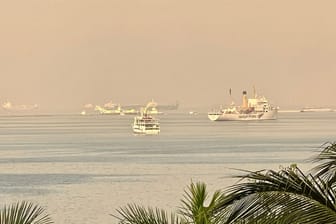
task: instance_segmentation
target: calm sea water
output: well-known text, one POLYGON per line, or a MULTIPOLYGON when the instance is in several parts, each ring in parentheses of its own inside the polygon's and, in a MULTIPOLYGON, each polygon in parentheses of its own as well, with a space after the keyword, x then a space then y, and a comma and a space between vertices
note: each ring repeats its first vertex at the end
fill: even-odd
POLYGON ((280 152, 307 151, 315 149, 325 142, 336 140, 336 113, 279 113, 279 120, 243 122, 212 122, 208 120, 205 114, 191 116, 184 114, 169 114, 160 116, 161 126, 161 133, 157 136, 134 136, 131 129, 132 116, 79 116, 75 115, 35 116, 0 116, 0 151, 5 152, 12 151, 19 152, 17 157, 10 158, 0 158, 0 163, 55 162, 90 162, 137 163, 214 163, 233 162, 240 163, 247 160, 264 163, 283 162, 289 160, 295 162, 298 158, 279 158, 269 157, 268 153, 280 152), (245 153, 260 152, 263 156, 254 158, 236 157, 230 155, 237 152, 241 155, 245 153))
MULTIPOLYGON (((171 112, 167 114, 159 116, 161 123, 161 133, 156 136, 139 136, 133 135, 131 127, 133 116, 104 116, 56 115, 34 116, 0 116, 0 196, 8 201, 24 199, 38 198, 37 201, 49 207, 60 223, 82 223, 90 219, 69 218, 75 214, 67 214, 64 210, 62 215, 58 214, 60 205, 47 201, 62 197, 70 197, 63 202, 71 201, 71 191, 79 188, 83 191, 77 195, 83 201, 92 186, 108 175, 113 176, 114 172, 110 167, 129 167, 135 164, 138 168, 151 166, 162 167, 161 172, 168 167, 181 167, 190 165, 211 166, 226 164, 260 164, 266 167, 273 164, 304 163, 324 142, 336 141, 336 113, 279 113, 279 120, 265 121, 239 122, 211 122, 205 114, 192 115, 171 112)), ((103 183, 113 185, 121 181, 126 182, 126 186, 146 175, 146 171, 125 171, 122 175, 127 175, 128 179, 111 178, 103 183)), ((89 195, 93 201, 98 197, 104 198, 104 196, 95 196, 89 195)), ((160 182, 159 179, 152 178, 151 182, 160 182)), ((78 211, 74 204, 72 209, 78 211)), ((115 203, 113 208, 120 206, 115 203)))

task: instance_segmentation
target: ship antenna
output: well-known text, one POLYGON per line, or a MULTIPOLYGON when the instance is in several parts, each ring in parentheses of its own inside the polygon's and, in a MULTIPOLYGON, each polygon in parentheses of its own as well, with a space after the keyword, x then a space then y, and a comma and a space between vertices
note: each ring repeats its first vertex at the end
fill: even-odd
POLYGON ((254 85, 253 84, 254 97, 255 98, 257 98, 256 90, 254 85))

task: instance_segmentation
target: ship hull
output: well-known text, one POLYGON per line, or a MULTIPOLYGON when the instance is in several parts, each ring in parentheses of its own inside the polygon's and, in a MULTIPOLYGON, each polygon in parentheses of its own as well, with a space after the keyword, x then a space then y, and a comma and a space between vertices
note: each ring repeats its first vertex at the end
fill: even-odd
POLYGON ((160 132, 160 130, 143 130, 135 128, 133 128, 133 133, 136 134, 152 135, 158 135, 160 132))
POLYGON ((213 121, 240 121, 259 120, 273 120, 277 119, 277 110, 273 110, 275 111, 264 112, 248 113, 249 114, 239 113, 210 113, 208 114, 208 118, 213 121))
POLYGON ((160 129, 159 128, 153 129, 148 129, 143 126, 133 125, 133 133, 138 134, 152 135, 156 135, 160 133, 160 129))

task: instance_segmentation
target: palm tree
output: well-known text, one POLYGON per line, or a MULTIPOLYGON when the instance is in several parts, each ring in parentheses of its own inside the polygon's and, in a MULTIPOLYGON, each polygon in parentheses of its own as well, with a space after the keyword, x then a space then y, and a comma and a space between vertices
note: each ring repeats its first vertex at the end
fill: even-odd
POLYGON ((336 223, 336 186, 335 182, 336 160, 336 143, 328 143, 319 155, 314 161, 323 162, 313 169, 311 173, 305 174, 295 165, 275 171, 271 170, 254 172, 247 171, 246 174, 237 176, 247 181, 232 186, 225 191, 226 196, 221 203, 220 208, 215 212, 227 214, 224 223, 308 223, 336 223))
POLYGON ((4 207, 0 212, 0 224, 49 224, 53 223, 50 218, 48 214, 43 214, 45 211, 45 209, 41 207, 30 202, 22 201, 23 202, 18 202, 9 206, 4 206, 4 207))
POLYGON ((216 191, 209 202, 208 207, 205 204, 208 198, 208 194, 206 188, 206 184, 198 182, 197 184, 192 183, 184 193, 185 194, 182 200, 182 205, 177 212, 177 214, 173 213, 169 215, 166 211, 157 208, 155 209, 149 207, 147 209, 142 206, 132 204, 128 204, 126 207, 118 209, 119 216, 113 216, 119 219, 119 223, 124 224, 214 224, 219 223, 220 217, 215 214, 215 211, 219 209, 218 205, 221 200, 222 195, 220 191, 216 191))

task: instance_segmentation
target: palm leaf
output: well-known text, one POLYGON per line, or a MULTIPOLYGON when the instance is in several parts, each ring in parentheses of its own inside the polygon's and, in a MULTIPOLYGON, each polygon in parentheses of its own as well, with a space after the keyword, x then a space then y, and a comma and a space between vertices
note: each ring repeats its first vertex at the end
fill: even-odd
POLYGON ((196 184, 192 183, 185 192, 183 199, 181 200, 182 206, 178 212, 184 217, 184 220, 188 223, 203 224, 207 224, 209 223, 214 224, 220 222, 222 216, 217 216, 215 212, 218 209, 219 203, 221 200, 222 194, 220 191, 216 191, 213 195, 207 207, 205 204, 208 198, 208 193, 206 189, 206 183, 197 182, 196 184))
POLYGON ((144 208, 144 207, 133 204, 128 204, 126 207, 118 209, 117 212, 118 212, 120 216, 118 216, 112 215, 118 219, 120 224, 180 224, 181 222, 178 217, 173 214, 169 215, 164 210, 149 208, 144 208))
POLYGON ((233 212, 227 218, 226 223, 266 223, 264 224, 283 223, 336 223, 336 215, 334 211, 325 207, 325 206, 309 198, 290 193, 282 192, 266 192, 264 193, 257 193, 246 197, 236 202, 232 207, 233 212))
POLYGON ((320 147, 322 149, 320 153, 316 158, 312 159, 313 162, 317 162, 321 163, 312 169, 313 173, 326 181, 330 185, 334 185, 336 182, 336 142, 332 142, 334 143, 326 143, 320 147))
POLYGON ((30 202, 22 201, 24 202, 17 202, 17 203, 10 206, 5 206, 0 212, 0 224, 49 224, 53 223, 50 217, 46 213, 44 216, 45 209, 41 207, 30 202))
POLYGON ((146 208, 132 204, 129 204, 125 207, 118 209, 117 211, 119 215, 114 217, 118 219, 120 224, 187 224, 191 223, 198 224, 214 224, 219 223, 222 219, 222 215, 215 213, 218 209, 219 203, 221 200, 222 194, 220 191, 216 191, 213 195, 207 206, 205 204, 208 198, 208 194, 204 183, 192 183, 186 191, 182 200, 182 205, 178 212, 178 215, 172 214, 170 216, 163 210, 150 208, 146 208))
MULTIPOLYGON (((310 175, 305 175, 300 169, 295 166, 283 169, 277 172, 272 170, 267 171, 249 172, 244 175, 236 176, 249 181, 247 182, 234 185, 226 191, 226 196, 221 203, 220 211, 227 213, 227 223, 235 223, 241 221, 252 220, 255 224, 257 220, 262 220, 262 223, 267 223, 266 218, 272 220, 268 223, 276 223, 275 220, 280 221, 290 218, 289 213, 294 211, 304 213, 309 211, 308 215, 301 218, 307 223, 310 219, 305 217, 311 217, 317 214, 322 214, 329 218, 331 214, 336 216, 335 199, 335 191, 327 186, 324 180, 310 175), (314 214, 314 208, 316 211, 314 214)), ((293 220, 297 219, 296 215, 293 220)))

